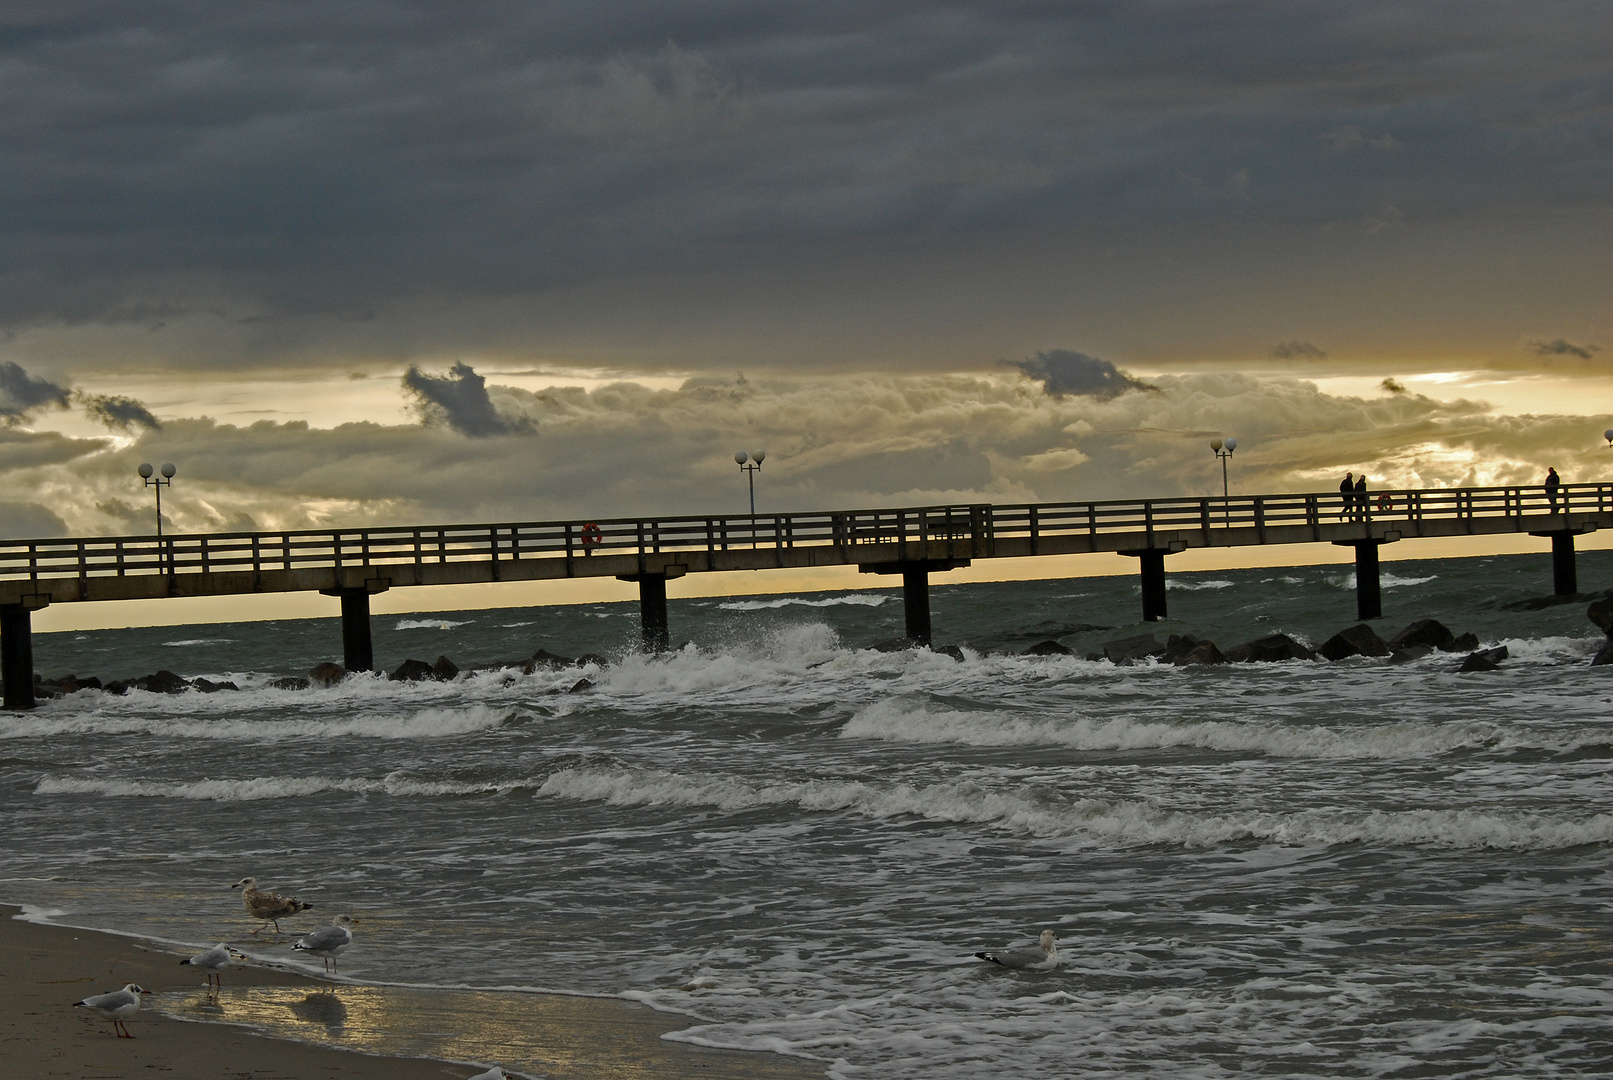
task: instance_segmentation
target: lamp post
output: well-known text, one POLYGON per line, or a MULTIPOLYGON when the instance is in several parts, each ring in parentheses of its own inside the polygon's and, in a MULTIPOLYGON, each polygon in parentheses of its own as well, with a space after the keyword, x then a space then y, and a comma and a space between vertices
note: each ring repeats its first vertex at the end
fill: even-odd
POLYGON ((161 466, 161 476, 155 476, 153 466, 148 463, 142 463, 138 468, 138 473, 142 478, 146 487, 155 487, 157 524, 157 536, 162 537, 161 498, 161 489, 165 486, 171 486, 173 478, 177 471, 175 466, 170 463, 166 463, 161 466))
POLYGON ((1224 499, 1228 497, 1228 485, 1227 462, 1238 445, 1236 437, 1224 439, 1217 438, 1210 441, 1210 446, 1215 455, 1220 459, 1223 472, 1223 495, 1224 499))
POLYGON ((760 469, 765 458, 765 451, 757 450, 748 453, 742 451, 734 453, 734 460, 747 475, 749 485, 750 507, 750 514, 754 519, 755 513, 754 490, 754 473, 760 469))

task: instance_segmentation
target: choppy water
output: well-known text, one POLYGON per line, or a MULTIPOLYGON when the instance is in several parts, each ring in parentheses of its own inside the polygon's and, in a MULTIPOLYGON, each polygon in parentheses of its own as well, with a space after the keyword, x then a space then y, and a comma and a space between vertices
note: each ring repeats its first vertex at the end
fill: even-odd
MULTIPOLYGON (((242 693, 74 697, 2 719, 0 898, 59 911, 61 920, 199 943, 228 939, 285 960, 285 944, 256 944, 229 884, 245 874, 364 920, 343 972, 366 980, 616 993, 704 1020, 680 1039, 821 1058, 834 1076, 932 1077, 1108 1075, 1535 1076, 1605 1072, 1613 1064, 1612 669, 1586 666, 1599 642, 1579 603, 1518 612, 1502 606, 1549 592, 1549 560, 1534 556, 1396 563, 1387 568, 1383 636, 1428 615, 1511 649, 1502 672, 1462 676, 1442 653, 1400 668, 1364 661, 1179 669, 1009 655, 1080 623, 1115 627, 1063 635, 1079 651, 1141 629, 1133 579, 1090 579, 934 588, 936 640, 963 645, 969 660, 860 648, 901 632, 898 592, 672 602, 673 636, 693 643, 660 660, 635 655, 636 606, 598 605, 375 619, 380 662, 448 655, 463 666, 549 651, 611 655, 587 694, 565 694, 579 672, 483 673, 440 685, 357 679, 330 690, 273 691, 267 680, 340 654, 335 620, 39 635, 40 670, 121 677, 163 668, 241 683, 242 693), (1059 930, 1065 963, 1050 974, 1005 973, 972 959, 973 950, 1029 941, 1045 926, 1059 930)), ((1356 620, 1347 567, 1177 574, 1163 633, 1189 631, 1231 645, 1278 629, 1317 643, 1356 620)), ((1580 556, 1586 588, 1613 586, 1613 552, 1580 556)))

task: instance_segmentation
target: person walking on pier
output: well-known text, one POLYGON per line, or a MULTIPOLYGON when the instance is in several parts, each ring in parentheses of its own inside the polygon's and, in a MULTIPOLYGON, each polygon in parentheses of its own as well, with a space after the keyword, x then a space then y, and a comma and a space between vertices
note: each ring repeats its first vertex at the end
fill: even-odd
POLYGON ((1352 517, 1352 509, 1354 502, 1353 473, 1348 472, 1338 487, 1341 494, 1341 504, 1340 521, 1352 517))
POLYGON ((1367 477, 1363 474, 1355 480, 1354 489, 1354 497, 1356 509, 1356 515, 1354 520, 1365 520, 1367 512, 1367 477))
POLYGON ((1549 503, 1550 513, 1555 514, 1557 510, 1557 503, 1560 484, 1560 479, 1554 468, 1550 467, 1544 482, 1544 488, 1549 503))

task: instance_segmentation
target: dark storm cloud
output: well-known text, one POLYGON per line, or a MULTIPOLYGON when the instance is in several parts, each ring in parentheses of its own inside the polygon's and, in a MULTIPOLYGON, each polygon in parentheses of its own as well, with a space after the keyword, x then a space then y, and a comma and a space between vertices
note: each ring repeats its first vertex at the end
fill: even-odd
POLYGON ((1613 183, 1611 23, 1600 5, 1563 0, 1519 7, 1495 0, 1452 7, 1388 2, 1000 4, 826 3, 264 3, 110 2, 13 8, 0 38, 0 326, 113 321, 155 331, 180 314, 203 312, 270 330, 282 316, 325 315, 353 322, 418 297, 503 296, 620 274, 786 264, 803 251, 1051 229, 1152 229, 1230 221, 1345 225, 1547 211, 1602 205, 1613 183))
POLYGON ((33 376, 15 362, 0 363, 0 425, 14 426, 28 420, 36 410, 50 406, 66 408, 72 392, 44 378, 33 376))
POLYGON ((1530 343, 1530 349, 1537 355, 1543 357, 1572 357, 1588 360, 1593 358, 1594 354, 1600 351, 1600 347, 1594 344, 1578 345, 1561 338, 1548 341, 1535 341, 1530 343))
POLYGON ((1033 357, 1013 365, 1029 377, 1042 381, 1046 392, 1055 397, 1074 395, 1104 399, 1114 397, 1131 390, 1150 390, 1154 388, 1115 368, 1111 362, 1068 350, 1057 349, 1038 353, 1033 357))
POLYGON ((1270 354, 1273 358, 1287 360, 1321 360, 1326 358, 1328 354, 1310 342, 1297 340, 1293 340, 1271 347, 1270 354))
POLYGON ((81 394, 77 395, 88 416, 112 429, 126 431, 139 427, 154 431, 161 430, 161 424, 142 402, 125 396, 102 394, 81 394))
POLYGON ((404 389, 415 397, 424 423, 441 422, 462 434, 479 437, 529 430, 529 425, 523 421, 510 422, 496 411, 490 398, 485 379, 469 365, 462 362, 454 365, 442 376, 429 375, 411 365, 402 378, 404 389))

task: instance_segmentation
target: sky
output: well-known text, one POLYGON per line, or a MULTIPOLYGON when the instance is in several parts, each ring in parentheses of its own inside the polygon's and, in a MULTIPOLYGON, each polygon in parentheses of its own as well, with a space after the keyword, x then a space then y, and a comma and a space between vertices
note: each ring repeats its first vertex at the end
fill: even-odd
POLYGON ((896 3, 758 2, 212 4, 64 2, 0 8, 0 536, 149 533, 155 516, 135 466, 172 460, 179 474, 163 501, 168 529, 197 531, 743 512, 746 491, 731 454, 765 448, 758 510, 1174 496, 1220 488, 1210 437, 1236 435, 1235 490, 1321 490, 1364 468, 1376 487, 1536 483, 1550 464, 1568 481, 1613 479, 1613 152, 1613 23, 1603 2, 896 3))

